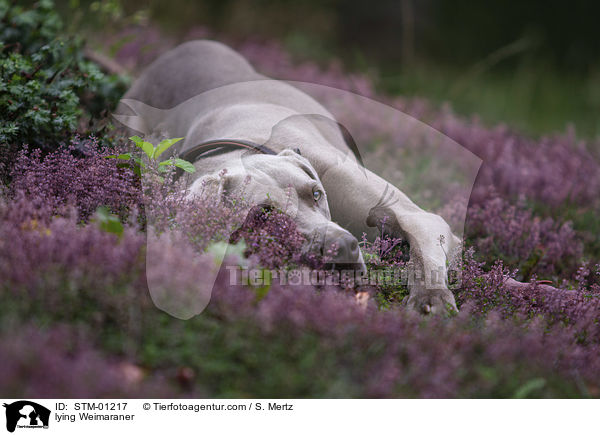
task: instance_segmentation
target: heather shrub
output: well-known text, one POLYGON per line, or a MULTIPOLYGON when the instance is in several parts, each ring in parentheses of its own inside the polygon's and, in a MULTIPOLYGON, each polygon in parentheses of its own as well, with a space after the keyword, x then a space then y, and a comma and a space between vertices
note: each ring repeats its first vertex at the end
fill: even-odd
POLYGON ((510 303, 510 295, 505 285, 507 280, 514 277, 515 272, 505 267, 501 260, 496 261, 487 273, 484 269, 485 262, 475 260, 475 252, 474 248, 469 248, 464 254, 460 266, 462 269, 462 287, 455 292, 456 303, 460 310, 462 305, 466 305, 470 304, 472 312, 482 315, 486 315, 494 309, 505 317, 510 317, 514 312, 514 308, 510 303))
MULTIPOLYGON (((549 331, 536 324, 524 327, 502 321, 491 311, 487 319, 477 320, 468 304, 463 304, 460 317, 425 319, 404 310, 377 311, 371 302, 365 306, 357 303, 353 292, 307 287, 272 285, 268 294, 258 302, 250 288, 229 285, 227 274, 222 270, 214 289, 211 303, 201 315, 184 322, 157 311, 141 293, 132 300, 121 298, 121 306, 105 305, 112 295, 98 286, 95 297, 85 303, 103 307, 97 315, 117 311, 126 317, 120 319, 113 313, 102 327, 91 316, 82 318, 79 328, 90 333, 85 343, 95 343, 112 354, 125 356, 129 366, 142 367, 148 379, 165 377, 177 386, 174 391, 162 388, 159 394, 173 396, 195 393, 212 397, 238 397, 244 395, 260 397, 574 397, 597 394, 597 345, 582 347, 574 344, 571 336, 559 328, 549 331), (543 379, 535 389, 524 388, 535 379, 543 379)), ((101 389, 94 382, 73 384, 58 375, 50 382, 42 383, 45 395, 79 396, 83 388, 94 395, 130 396, 138 394, 114 388, 110 377, 101 389)), ((19 336, 5 346, 12 363, 25 373, 36 372, 38 364, 23 365, 22 351, 14 343, 39 343, 34 338, 19 336)), ((52 323, 76 319, 66 304, 48 303, 44 305, 45 317, 52 323)), ((92 357, 70 339, 61 343, 70 343, 72 379, 84 374, 78 366, 92 357)), ((60 346, 53 346, 41 360, 62 363, 60 346)), ((93 368, 113 374, 119 366, 99 365, 93 368)), ((8 388, 16 397, 27 394, 13 383, 8 388)), ((9 301, 20 296, 8 292, 3 299, 9 301)), ((130 276, 129 288, 136 288, 136 280, 130 276)), ((50 293, 54 288, 46 287, 38 291, 50 293)), ((189 279, 193 280, 195 271, 189 268, 189 279)))
POLYGON ((379 273, 382 277, 375 288, 377 301, 380 308, 389 308, 395 304, 400 304, 409 293, 409 290, 406 282, 402 282, 402 276, 399 272, 406 268, 409 260, 409 246, 407 242, 400 238, 392 238, 386 235, 377 237, 373 242, 369 242, 364 234, 360 245, 369 276, 375 276, 379 273))
POLYGON ((243 239, 246 246, 245 255, 258 264, 269 269, 288 269, 298 267, 303 265, 308 266, 312 269, 323 269, 329 259, 336 255, 336 246, 325 247, 325 251, 321 252, 320 247, 306 247, 306 238, 297 230, 295 222, 282 211, 274 208, 262 206, 254 206, 247 213, 243 224, 231 234, 230 243, 234 244, 243 239))
POLYGON ((490 314, 487 319, 474 320, 469 306, 465 305, 458 317, 451 319, 423 319, 413 313, 400 310, 380 312, 370 303, 366 308, 356 303, 353 293, 330 289, 319 292, 310 287, 285 287, 274 283, 266 296, 258 302, 251 291, 226 285, 225 278, 217 284, 207 312, 185 323, 165 320, 161 327, 144 338, 148 344, 142 356, 143 363, 157 367, 189 367, 194 375, 193 381, 211 396, 234 397, 249 395, 260 397, 572 397, 597 393, 597 376, 598 362, 593 355, 598 345, 580 349, 569 334, 559 329, 549 332, 535 322, 525 327, 501 320, 498 315, 490 314), (577 376, 583 383, 574 382, 577 376))
POLYGON ((238 195, 229 195, 225 201, 216 192, 208 191, 201 195, 187 196, 188 181, 184 176, 173 182, 174 171, 163 173, 159 176, 150 170, 142 174, 142 200, 148 224, 159 234, 169 231, 182 233, 198 252, 204 251, 213 242, 228 242, 232 233, 241 225, 248 207, 242 193, 238 195))
POLYGON ((489 312, 495 312, 503 318, 517 320, 521 323, 535 319, 548 328, 555 327, 554 332, 558 330, 565 334, 570 334, 574 341, 581 344, 592 343, 600 343, 600 296, 598 284, 589 284, 585 279, 589 275, 597 275, 591 279, 597 279, 598 264, 592 269, 584 266, 580 267, 578 273, 579 286, 575 289, 569 287, 556 288, 536 282, 534 274, 532 284, 518 284, 511 280, 517 273, 508 268, 498 259, 488 272, 483 269, 484 263, 474 259, 474 248, 469 248, 462 261, 462 287, 455 292, 458 307, 468 306, 474 315, 485 317, 489 312))
POLYGON ((243 225, 230 236, 230 243, 234 244, 243 239, 247 247, 245 254, 247 256, 256 255, 260 264, 270 269, 281 269, 287 266, 298 264, 301 260, 304 237, 297 231, 295 223, 287 215, 275 209, 262 206, 255 206, 248 213, 243 225))
POLYGON ((142 369, 115 358, 108 357, 90 344, 88 335, 66 325, 60 325, 49 329, 36 327, 33 323, 22 325, 2 325, 16 328, 3 333, 0 342, 0 353, 5 356, 4 369, 0 375, 0 391, 3 396, 18 398, 62 398, 167 397, 171 397, 176 392, 162 376, 147 377, 142 369))
POLYGON ((468 238, 470 244, 476 248, 478 253, 490 264, 500 259, 509 267, 518 269, 517 277, 527 282, 534 274, 548 278, 559 276, 572 276, 576 270, 583 252, 583 244, 569 222, 559 224, 551 218, 542 218, 535 215, 521 203, 512 204, 498 196, 494 196, 482 203, 474 203, 469 209, 467 225, 469 229, 468 238))
POLYGON ((19 153, 12 169, 12 181, 10 188, 13 193, 20 192, 31 198, 44 202, 50 213, 56 213, 66 206, 74 206, 80 220, 87 221, 99 206, 106 206, 124 218, 141 205, 141 192, 139 181, 130 167, 120 165, 114 160, 105 158, 111 154, 109 150, 101 149, 94 138, 82 140, 76 137, 68 147, 63 147, 44 156, 38 148, 30 151, 27 147, 19 153))
POLYGON ((519 134, 502 125, 488 129, 475 119, 467 121, 458 119, 449 112, 434 119, 433 126, 479 156, 484 161, 474 189, 472 200, 477 202, 488 197, 491 188, 507 199, 523 197, 530 201, 537 201, 545 204, 554 212, 566 207, 575 206, 586 208, 598 207, 600 184, 600 160, 591 152, 593 144, 578 141, 572 131, 562 135, 558 134, 548 136, 535 140, 519 134))
MULTIPOLYGON (((48 227, 24 226, 14 218, 26 216, 31 202, 11 203, 21 211, 3 214, 3 238, 12 234, 11 249, 3 249, 0 275, 7 278, 3 289, 4 317, 19 319, 30 314, 50 325, 68 321, 91 333, 90 342, 113 354, 122 355, 135 367, 144 367, 149 379, 162 374, 177 385, 174 392, 162 389, 160 394, 183 395, 196 391, 211 397, 237 397, 248 394, 260 397, 514 397, 568 397, 595 394, 597 366, 594 339, 587 348, 576 348, 571 334, 559 327, 549 331, 534 325, 526 327, 501 322, 493 315, 501 306, 494 300, 486 313, 490 320, 475 320, 477 295, 464 299, 460 318, 423 320, 413 313, 395 309, 383 313, 376 310, 373 303, 357 304, 354 292, 272 284, 270 291, 258 302, 251 288, 229 285, 225 270, 220 273, 207 311, 184 323, 156 310, 148 299, 139 253, 145 235, 126 231, 122 238, 103 232, 92 223, 82 226, 62 218, 52 218, 48 227), (535 389, 525 387, 538 378, 535 389), (572 371, 577 370, 579 382, 574 381, 572 371)), ((79 396, 81 389, 58 376, 53 383, 43 384, 50 395, 79 396)), ((482 270, 472 269, 474 282, 484 279, 500 293, 504 271, 489 279, 482 270)), ((83 383, 90 394, 120 396, 135 395, 129 391, 112 390, 108 381, 105 390, 83 383)), ((78 361, 87 361, 87 352, 75 347, 72 372, 79 376, 78 361)), ((194 268, 183 268, 177 282, 197 280, 194 268)), ((12 362, 22 365, 19 351, 8 347, 12 362)), ((583 298, 570 314, 575 320, 586 302, 583 298)), ((12 384, 7 388, 17 396, 27 395, 12 384)), ((157 261, 158 266, 169 269, 169 261, 157 261)), ((25 374, 35 370, 35 365, 28 365, 25 374)), ((107 366, 97 366, 98 370, 112 370, 107 366)), ((368 248, 381 254, 380 248, 368 248)))
POLYGON ((127 305, 133 303, 138 304, 143 300, 138 298, 141 287, 131 286, 143 270, 143 244, 145 236, 129 226, 121 237, 102 230, 96 223, 83 226, 79 225, 76 217, 53 217, 48 206, 35 207, 27 197, 21 197, 9 203, 3 203, 0 210, 0 274, 2 278, 0 285, 4 303, 0 310, 5 314, 15 312, 43 317, 48 313, 61 319, 82 320, 91 324, 117 321, 127 314, 127 305))

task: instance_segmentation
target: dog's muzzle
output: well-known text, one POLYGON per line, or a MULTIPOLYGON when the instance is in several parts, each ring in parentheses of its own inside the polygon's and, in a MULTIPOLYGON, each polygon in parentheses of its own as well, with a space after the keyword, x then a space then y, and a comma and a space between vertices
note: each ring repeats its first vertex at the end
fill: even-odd
POLYGON ((345 270, 366 271, 366 267, 360 250, 358 240, 351 234, 340 227, 331 229, 329 225, 326 231, 322 246, 322 253, 327 259, 327 265, 337 270, 345 270))

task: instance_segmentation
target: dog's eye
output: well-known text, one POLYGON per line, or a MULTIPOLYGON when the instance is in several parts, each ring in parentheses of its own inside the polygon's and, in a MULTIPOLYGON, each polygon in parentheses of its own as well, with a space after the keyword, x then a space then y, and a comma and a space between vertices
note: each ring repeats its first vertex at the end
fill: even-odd
POLYGON ((316 189, 313 192, 313 199, 317 202, 322 198, 323 194, 322 190, 316 189))

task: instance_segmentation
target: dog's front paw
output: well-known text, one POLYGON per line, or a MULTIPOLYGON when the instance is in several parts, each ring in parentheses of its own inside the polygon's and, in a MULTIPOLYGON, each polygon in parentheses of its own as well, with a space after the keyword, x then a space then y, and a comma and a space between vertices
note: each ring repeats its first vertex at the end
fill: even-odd
POLYGON ((414 289, 410 294, 406 302, 407 307, 423 315, 440 314, 444 314, 458 311, 453 294, 446 288, 440 289, 414 289))

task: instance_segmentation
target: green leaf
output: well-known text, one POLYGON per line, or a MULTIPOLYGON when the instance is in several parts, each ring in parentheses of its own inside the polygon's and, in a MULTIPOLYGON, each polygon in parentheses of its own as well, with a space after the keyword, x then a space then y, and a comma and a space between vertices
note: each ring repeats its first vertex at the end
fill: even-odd
POLYGON ((177 158, 176 160, 175 158, 175 166, 182 169, 187 172, 190 173, 194 173, 196 170, 194 166, 189 162, 185 160, 177 158))
POLYGON ((221 241, 212 243, 207 246, 206 251, 207 253, 212 255, 217 266, 221 265, 222 261, 226 254, 238 257, 238 260, 242 261, 245 256, 244 254, 247 248, 247 247, 243 239, 234 245, 221 241))
POLYGON ((124 228, 118 217, 110 212, 108 208, 104 206, 100 206, 96 211, 96 220, 101 230, 110 233, 118 235, 119 237, 123 234, 124 228))
POLYGON ((131 157, 138 166, 141 167, 145 168, 146 166, 144 162, 142 161, 140 157, 131 155, 131 157))
POLYGON ((255 302, 258 302, 264 298, 268 293, 271 287, 272 279, 272 275, 270 270, 266 269, 262 269, 260 278, 262 278, 263 286, 258 287, 254 288, 256 295, 255 302))
POLYGON ((142 143, 144 141, 140 137, 136 135, 129 138, 132 141, 137 145, 142 143))
POLYGON ((149 142, 144 141, 139 145, 135 144, 140 147, 148 157, 148 158, 152 159, 154 157, 152 157, 154 153, 155 147, 149 142))
POLYGON ((530 380, 521 386, 513 395, 513 399, 523 399, 528 397, 532 393, 543 388, 546 384, 546 380, 543 378, 535 378, 530 380))
POLYGON ((164 161, 159 163, 158 167, 158 171, 162 173, 167 172, 168 168, 165 166, 173 166, 175 162, 171 159, 164 161))
POLYGON ((183 139, 184 138, 175 138, 171 139, 168 139, 162 140, 156 148, 154 152, 154 159, 158 158, 161 154, 173 145, 179 141, 183 139))
POLYGON ((132 156, 131 153, 125 153, 117 156, 117 159, 126 160, 130 160, 132 156))
POLYGON ((141 148, 148 157, 149 158, 153 158, 154 150, 155 152, 155 147, 149 142, 145 141, 138 136, 133 136, 129 138, 129 139, 133 141, 138 148, 141 148))
POLYGON ((109 218, 110 212, 107 206, 99 206, 96 211, 96 217, 100 220, 105 220, 109 218))

